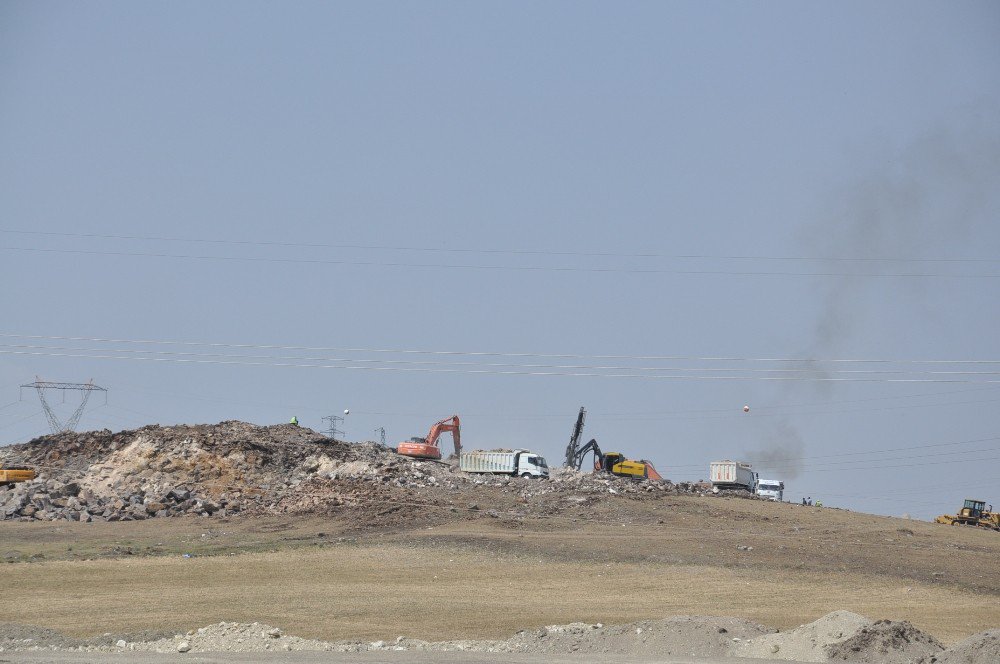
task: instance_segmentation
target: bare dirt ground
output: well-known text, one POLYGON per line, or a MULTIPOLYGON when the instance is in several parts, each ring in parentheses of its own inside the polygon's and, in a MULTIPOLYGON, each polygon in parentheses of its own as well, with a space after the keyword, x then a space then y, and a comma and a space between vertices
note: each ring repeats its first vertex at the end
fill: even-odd
MULTIPOLYGON (((8 490, 0 539, 0 584, 17 591, 18 601, 0 603, 0 640, 47 627, 66 636, 38 631, 38 644, 87 637, 104 644, 156 640, 226 621, 274 625, 294 636, 326 642, 391 643, 401 636, 429 641, 510 640, 546 626, 574 623, 608 625, 582 641, 538 637, 530 648, 553 644, 550 656, 590 652, 609 657, 715 656, 722 652, 711 616, 750 620, 765 629, 790 630, 840 609, 895 622, 854 634, 844 653, 854 661, 879 661, 877 649, 892 641, 951 644, 1000 625, 1000 579, 993 568, 1000 557, 1000 535, 989 531, 734 497, 703 495, 695 488, 562 474, 550 481, 471 477, 445 465, 407 460, 373 446, 332 445, 297 431, 227 423, 181 431, 153 429, 34 442, 23 448, 46 462, 53 475, 39 479, 29 496, 8 490), (649 625, 676 616, 697 616, 703 632, 688 654, 676 628, 658 651, 649 625), (219 490, 215 471, 207 478, 201 467, 226 470, 227 485, 219 490), (254 492, 233 490, 237 475, 254 484, 254 492), (609 626, 618 626, 630 638, 617 646, 609 626), (177 457, 203 459, 205 465, 178 463, 177 457), (910 638, 913 629, 930 635, 910 638)), ((989 662, 996 637, 968 646, 989 662)), ((777 641, 752 651, 767 656, 777 641)))
POLYGON ((370 532, 354 516, 184 518, 118 523, 3 523, 0 555, 23 562, 0 566, 0 584, 32 589, 17 602, 0 605, 0 620, 51 627, 78 637, 149 629, 188 630, 221 620, 270 622, 300 636, 327 639, 392 639, 401 634, 425 639, 498 638, 542 625, 579 620, 611 624, 676 615, 711 615, 745 617, 777 628, 791 628, 840 608, 876 618, 906 619, 947 644, 1000 624, 1000 583, 986 568, 1000 556, 1000 540, 995 533, 823 509, 732 499, 673 496, 661 502, 638 503, 617 498, 551 519, 470 518, 458 511, 442 524, 370 532))

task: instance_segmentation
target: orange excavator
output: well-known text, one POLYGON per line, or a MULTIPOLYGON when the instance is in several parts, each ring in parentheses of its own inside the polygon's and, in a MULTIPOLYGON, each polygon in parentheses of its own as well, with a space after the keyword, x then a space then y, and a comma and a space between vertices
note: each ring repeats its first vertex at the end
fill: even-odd
POLYGON ((440 434, 451 431, 456 455, 460 455, 461 451, 460 434, 460 418, 456 415, 449 418, 436 422, 431 428, 426 438, 414 437, 407 441, 400 443, 397 448, 398 454, 419 458, 441 460, 442 456, 438 441, 440 434))

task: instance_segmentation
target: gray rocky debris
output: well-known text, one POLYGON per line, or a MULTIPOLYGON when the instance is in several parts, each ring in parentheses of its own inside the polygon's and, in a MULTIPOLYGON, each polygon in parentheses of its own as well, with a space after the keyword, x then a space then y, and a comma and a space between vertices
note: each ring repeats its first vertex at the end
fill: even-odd
MULTIPOLYGON (((331 439, 307 428, 290 425, 258 426, 234 420, 210 425, 151 426, 114 433, 109 430, 44 436, 25 443, 0 448, 0 463, 35 467, 39 478, 0 489, 0 520, 101 522, 130 521, 189 515, 218 518, 241 514, 291 514, 360 506, 390 509, 393 501, 433 498, 443 502, 461 489, 492 488, 511 494, 523 503, 560 497, 568 508, 614 497, 647 500, 683 493, 714 496, 705 485, 630 479, 560 468, 552 468, 549 480, 460 473, 455 457, 439 462, 402 457, 392 449, 370 442, 351 444, 331 439)), ((522 519, 530 508, 515 511, 466 501, 439 504, 453 513, 464 512, 477 518, 522 519)))

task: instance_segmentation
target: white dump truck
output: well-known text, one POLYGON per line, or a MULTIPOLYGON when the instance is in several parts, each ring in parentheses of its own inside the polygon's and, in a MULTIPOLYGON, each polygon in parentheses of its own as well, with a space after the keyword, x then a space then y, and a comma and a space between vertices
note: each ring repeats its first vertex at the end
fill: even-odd
POLYGON ((467 473, 499 474, 524 477, 549 478, 549 470, 544 457, 526 450, 502 451, 488 451, 476 450, 468 452, 463 452, 460 457, 460 469, 467 473))
POLYGON ((756 494, 763 498, 779 502, 783 501, 784 482, 778 480, 764 479, 758 479, 756 494))
POLYGON ((751 464, 729 460, 710 462, 710 480, 715 491, 726 490, 744 490, 752 493, 756 491, 758 483, 758 474, 752 470, 751 464))

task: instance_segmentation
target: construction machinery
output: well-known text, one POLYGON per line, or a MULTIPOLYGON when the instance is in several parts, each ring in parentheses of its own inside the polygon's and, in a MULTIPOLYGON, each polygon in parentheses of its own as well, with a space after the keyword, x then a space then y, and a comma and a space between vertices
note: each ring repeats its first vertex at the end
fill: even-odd
POLYGON ((426 438, 414 437, 407 441, 400 443, 397 447, 397 452, 402 455, 419 458, 438 460, 442 458, 441 451, 438 442, 440 435, 445 432, 451 432, 453 438, 455 453, 459 457, 461 453, 460 432, 460 421, 458 415, 441 420, 432 425, 426 438))
POLYGON ((710 462, 710 480, 716 493, 721 490, 739 490, 754 493, 758 490, 759 474, 753 470, 751 464, 732 460, 710 462))
POLYGON ((36 474, 33 468, 18 466, 16 467, 8 467, 0 468, 0 486, 4 486, 11 485, 18 482, 30 481, 36 478, 36 474))
POLYGON ((593 454, 593 464, 595 472, 607 472, 617 476, 635 479, 642 479, 663 480, 662 476, 658 473, 652 463, 646 460, 634 460, 626 458, 624 454, 617 452, 603 453, 596 439, 592 439, 580 448, 579 443, 582 435, 586 414, 585 408, 581 407, 578 416, 570 441, 567 447, 565 465, 576 470, 582 470, 584 460, 587 454, 593 454))
POLYGON ((979 527, 1000 531, 1000 512, 994 512, 992 505, 987 506, 984 500, 966 499, 962 508, 956 515, 941 515, 936 518, 935 522, 948 525, 963 525, 979 527))
POLYGON ((543 457, 528 450, 496 451, 475 450, 470 452, 461 453, 459 467, 463 472, 483 474, 498 474, 514 476, 519 476, 523 478, 549 478, 549 471, 546 461, 543 457))

